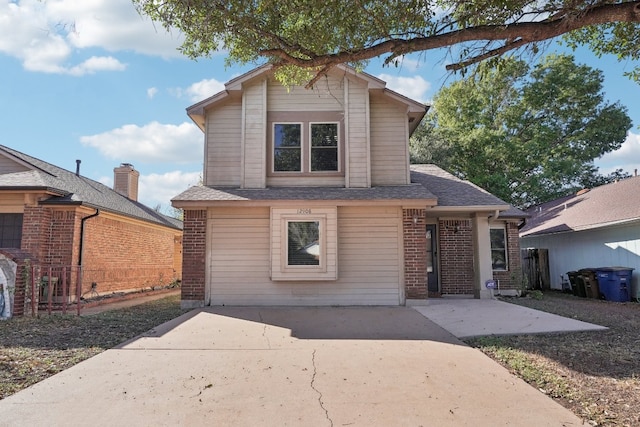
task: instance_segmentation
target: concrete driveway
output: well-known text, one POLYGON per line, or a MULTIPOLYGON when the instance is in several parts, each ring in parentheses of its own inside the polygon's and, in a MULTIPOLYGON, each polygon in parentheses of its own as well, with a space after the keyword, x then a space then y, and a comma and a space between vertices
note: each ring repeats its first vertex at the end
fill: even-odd
POLYGON ((514 376, 480 352, 469 347, 412 308, 405 307, 345 308, 264 308, 219 307, 192 311, 121 346, 98 355, 0 402, 0 426, 76 425, 111 426, 117 425, 140 426, 188 425, 237 426, 575 426, 583 424, 575 415, 514 376))

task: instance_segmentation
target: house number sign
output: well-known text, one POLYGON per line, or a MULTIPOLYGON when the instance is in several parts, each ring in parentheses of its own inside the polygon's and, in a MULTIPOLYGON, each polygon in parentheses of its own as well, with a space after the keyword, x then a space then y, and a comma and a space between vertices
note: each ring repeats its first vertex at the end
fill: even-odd
POLYGON ((307 208, 302 208, 304 209, 299 209, 297 210, 297 214, 304 215, 310 215, 312 213, 311 209, 307 208))

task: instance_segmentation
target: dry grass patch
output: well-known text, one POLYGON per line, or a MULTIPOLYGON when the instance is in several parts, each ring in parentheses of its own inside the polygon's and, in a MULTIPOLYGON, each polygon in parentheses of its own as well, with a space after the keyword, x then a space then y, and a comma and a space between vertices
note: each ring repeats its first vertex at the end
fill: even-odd
POLYGON ((179 296, 172 296, 128 308, 104 312, 96 315, 79 317, 72 315, 61 315, 43 316, 39 318, 23 317, 0 322, 0 400, 72 366, 103 351, 141 334, 184 313, 180 306, 179 296))
POLYGON ((507 298, 506 301, 592 323, 607 326, 610 330, 573 333, 476 338, 468 341, 524 379, 593 425, 604 426, 640 426, 640 333, 640 303, 619 303, 581 298, 549 291, 541 299, 527 298, 507 298))

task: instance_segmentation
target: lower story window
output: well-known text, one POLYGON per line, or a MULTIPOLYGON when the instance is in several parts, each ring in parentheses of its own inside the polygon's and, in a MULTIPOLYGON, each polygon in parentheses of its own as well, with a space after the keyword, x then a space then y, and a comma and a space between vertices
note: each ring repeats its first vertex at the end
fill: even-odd
POLYGON ((502 227, 500 228, 491 228, 490 231, 491 250, 492 268, 494 270, 502 271, 507 270, 507 242, 505 229, 502 227))
POLYGON ((289 221, 287 224, 287 262, 289 266, 314 265, 320 265, 320 221, 289 221))
POLYGON ((271 278, 275 281, 302 281, 315 280, 324 281, 337 279, 337 207, 301 207, 299 208, 271 208, 271 278))

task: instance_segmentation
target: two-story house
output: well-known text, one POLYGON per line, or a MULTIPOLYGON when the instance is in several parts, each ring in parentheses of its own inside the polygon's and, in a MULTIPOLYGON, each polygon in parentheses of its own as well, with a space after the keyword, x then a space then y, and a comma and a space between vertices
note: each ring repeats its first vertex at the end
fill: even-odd
POLYGON ((336 67, 310 89, 283 86, 273 78, 272 69, 267 64, 226 83, 225 90, 188 108, 187 113, 205 134, 203 186, 193 187, 172 199, 173 206, 184 209, 184 237, 182 303, 186 307, 218 305, 400 305, 442 295, 490 296, 486 281, 500 278, 501 291, 514 290, 518 282, 510 279, 520 266, 517 228, 523 214, 487 192, 432 165, 409 166, 409 138, 426 113, 428 107, 386 88, 385 81, 347 67, 336 67))

